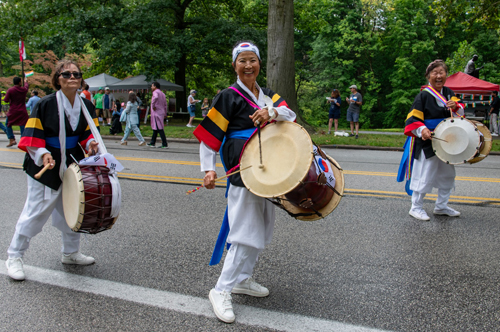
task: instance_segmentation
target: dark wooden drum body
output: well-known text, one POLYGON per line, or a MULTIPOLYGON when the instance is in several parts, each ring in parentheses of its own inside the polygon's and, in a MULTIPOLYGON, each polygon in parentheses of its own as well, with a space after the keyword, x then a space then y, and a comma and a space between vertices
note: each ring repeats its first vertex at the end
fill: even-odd
POLYGON ((117 218, 110 217, 113 197, 112 187, 109 178, 109 169, 102 166, 80 166, 75 163, 69 166, 64 175, 62 192, 64 213, 67 224, 75 232, 94 234, 110 229, 116 221, 117 218))

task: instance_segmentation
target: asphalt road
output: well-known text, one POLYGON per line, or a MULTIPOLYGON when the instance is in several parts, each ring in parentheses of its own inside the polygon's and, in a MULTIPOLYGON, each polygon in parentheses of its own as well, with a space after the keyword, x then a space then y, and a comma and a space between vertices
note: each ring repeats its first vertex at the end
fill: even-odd
MULTIPOLYGON (((451 206, 463 213, 458 219, 431 215, 436 195, 428 195, 425 206, 432 219, 428 222, 418 221, 409 216, 410 199, 405 194, 403 185, 395 180, 401 152, 354 150, 325 150, 344 168, 346 192, 337 209, 324 220, 312 222, 296 221, 278 209, 273 242, 263 253, 255 271, 255 279, 270 289, 270 297, 258 299, 234 294, 236 323, 229 325, 219 322, 213 314, 207 297, 220 272, 221 265, 208 266, 225 207, 223 186, 211 191, 203 189, 190 195, 185 192, 198 186, 202 176, 198 163, 198 145, 172 142, 168 150, 139 147, 131 141, 128 146, 120 146, 115 140, 107 140, 106 145, 125 167, 120 180, 123 195, 121 214, 113 229, 96 235, 82 236, 81 251, 96 258, 96 264, 85 267, 64 266, 60 262, 60 235, 48 222, 42 233, 34 238, 25 257, 27 280, 17 283, 7 276, 4 264, 7 249, 26 196, 26 176, 19 167, 25 155, 16 149, 0 148, 0 211, 0 247, 5 251, 0 260, 0 331, 384 331, 500 331, 500 243, 497 238, 500 231, 500 156, 490 156, 478 164, 457 166, 457 180, 451 206)), ((6 138, 0 135, 0 146, 5 146, 6 138)))

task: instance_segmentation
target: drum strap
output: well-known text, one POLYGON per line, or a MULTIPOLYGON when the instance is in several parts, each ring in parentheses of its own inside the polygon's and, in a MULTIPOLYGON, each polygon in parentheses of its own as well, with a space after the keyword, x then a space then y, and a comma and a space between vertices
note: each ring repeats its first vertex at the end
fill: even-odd
MULTIPOLYGON (((406 178, 405 190, 410 197, 414 193, 410 190, 411 176, 414 160, 415 158, 414 154, 415 148, 415 137, 410 137, 408 136, 403 147, 404 151, 403 155, 401 159, 399 168, 397 176, 397 182, 403 182, 406 178)), ((440 118, 436 119, 423 120, 425 125, 429 130, 434 130, 437 126, 445 118, 440 118)))

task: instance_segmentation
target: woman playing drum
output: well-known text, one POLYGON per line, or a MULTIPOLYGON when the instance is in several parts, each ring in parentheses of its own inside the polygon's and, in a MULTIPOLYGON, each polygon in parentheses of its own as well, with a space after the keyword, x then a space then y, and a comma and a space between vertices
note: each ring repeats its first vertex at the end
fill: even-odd
MULTIPOLYGON (((295 113, 289 109, 285 101, 278 95, 269 89, 259 87, 256 80, 260 70, 261 62, 258 48, 251 42, 244 41, 237 44, 232 51, 232 64, 237 75, 237 82, 217 95, 208 114, 194 132, 200 143, 201 170, 205 172, 204 185, 207 189, 214 189, 216 176, 215 170, 216 151, 219 151, 226 171, 238 164, 240 155, 246 141, 255 130, 256 126, 262 125, 271 120, 282 121, 295 121, 295 113), (273 100, 273 109, 266 108, 265 95, 273 100)), ((222 321, 230 323, 235 320, 230 293, 234 293, 262 297, 269 295, 268 289, 255 282, 252 278, 253 270, 259 254, 271 240, 274 226, 275 213, 273 204, 265 199, 253 194, 245 188, 239 175, 230 176, 230 184, 227 194, 228 205, 225 218, 211 264, 216 264, 220 261, 226 237, 231 246, 227 254, 221 274, 215 288, 211 290, 209 296, 216 315, 222 321)))
MULTIPOLYGON (((430 84, 418 94, 415 99, 406 120, 404 133, 408 136, 414 138, 414 144, 408 144, 407 151, 414 145, 414 149, 407 155, 407 163, 410 167, 408 173, 411 177, 408 193, 412 195, 412 206, 408 214, 417 219, 426 221, 430 219, 423 207, 423 201, 426 194, 431 192, 433 187, 438 188, 438 196, 433 213, 437 215, 459 216, 460 212, 448 207, 448 201, 455 184, 455 171, 454 166, 446 163, 437 158, 432 148, 432 130, 445 118, 450 118, 450 109, 454 116, 460 116, 464 114, 463 105, 459 104, 459 100, 451 89, 444 86, 447 78, 448 68, 442 60, 436 60, 428 65, 425 76, 430 84), (411 170, 412 154, 414 156, 413 167, 411 170)), ((402 181, 403 166, 400 166, 400 171, 398 175, 398 181, 402 181)))
POLYGON ((68 226, 64 218, 61 190, 62 180, 65 168, 74 161, 71 156, 78 160, 85 158, 81 147, 86 149, 91 155, 97 153, 97 144, 91 132, 83 111, 88 110, 97 127, 94 107, 90 101, 79 97, 77 90, 82 87, 83 80, 80 68, 77 64, 69 60, 63 60, 57 65, 52 79, 52 83, 57 92, 41 99, 32 111, 24 132, 18 146, 26 152, 25 159, 23 167, 28 176, 28 195, 22 212, 17 223, 14 235, 8 251, 9 258, 6 262, 9 276, 16 280, 25 280, 22 258, 30 243, 31 238, 40 233, 48 218, 52 215, 52 224, 62 232, 62 263, 67 264, 87 265, 95 262, 94 258, 79 253, 80 239, 80 233, 73 232, 68 226), (36 174, 43 168, 47 170, 40 177, 36 174))

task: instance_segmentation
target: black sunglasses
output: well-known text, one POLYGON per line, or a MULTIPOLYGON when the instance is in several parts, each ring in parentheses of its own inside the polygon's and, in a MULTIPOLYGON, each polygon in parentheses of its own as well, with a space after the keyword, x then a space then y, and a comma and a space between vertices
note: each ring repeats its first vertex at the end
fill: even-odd
POLYGON ((82 73, 80 72, 63 72, 59 75, 66 79, 68 79, 73 75, 75 79, 79 79, 82 78, 82 73))

